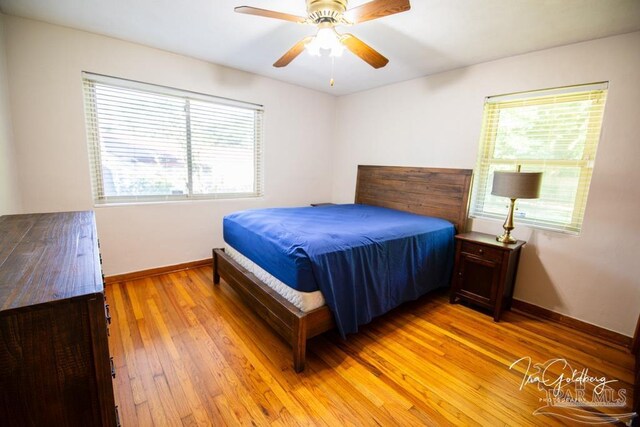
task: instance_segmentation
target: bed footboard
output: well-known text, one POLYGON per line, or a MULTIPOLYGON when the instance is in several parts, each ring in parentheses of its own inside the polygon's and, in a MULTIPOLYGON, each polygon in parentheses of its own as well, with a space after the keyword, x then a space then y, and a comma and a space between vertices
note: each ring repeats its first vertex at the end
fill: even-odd
POLYGON ((242 300, 246 303, 265 321, 293 347, 293 361, 295 372, 304 371, 306 355, 306 340, 335 327, 331 312, 326 305, 306 313, 296 307, 227 255, 223 249, 213 249, 213 284, 219 284, 221 278, 238 293, 242 300))

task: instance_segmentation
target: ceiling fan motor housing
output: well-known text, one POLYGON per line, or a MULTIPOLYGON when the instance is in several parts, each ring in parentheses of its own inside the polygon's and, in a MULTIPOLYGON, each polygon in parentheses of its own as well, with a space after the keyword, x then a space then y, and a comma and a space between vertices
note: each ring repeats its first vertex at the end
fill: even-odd
POLYGON ((308 18, 315 23, 328 22, 334 22, 338 21, 346 10, 348 0, 306 0, 307 4, 307 11, 309 15, 308 18))

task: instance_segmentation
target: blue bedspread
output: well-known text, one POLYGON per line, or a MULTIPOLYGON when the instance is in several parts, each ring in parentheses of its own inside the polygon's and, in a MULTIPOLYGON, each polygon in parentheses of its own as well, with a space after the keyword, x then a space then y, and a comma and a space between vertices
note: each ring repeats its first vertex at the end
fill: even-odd
POLYGON ((454 248, 454 227, 449 221, 374 206, 349 204, 314 207, 257 209, 238 212, 226 216, 223 221, 224 239, 227 243, 282 282, 299 291, 307 292, 321 290, 329 307, 332 311, 341 335, 357 332, 359 326, 407 301, 416 299, 429 291, 449 284, 453 266, 454 248))

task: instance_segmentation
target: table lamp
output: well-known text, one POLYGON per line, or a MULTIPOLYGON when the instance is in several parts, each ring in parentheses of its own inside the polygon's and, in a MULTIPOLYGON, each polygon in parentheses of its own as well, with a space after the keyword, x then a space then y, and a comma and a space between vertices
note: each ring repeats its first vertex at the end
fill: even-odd
POLYGON ((494 171, 493 185, 491 194, 497 196, 506 197, 510 199, 508 214, 503 226, 505 232, 501 235, 496 237, 497 241, 508 244, 518 241, 511 236, 511 232, 514 228, 513 221, 514 208, 516 199, 534 199, 539 197, 541 182, 542 172, 520 172, 520 164, 515 172, 499 171, 494 171))

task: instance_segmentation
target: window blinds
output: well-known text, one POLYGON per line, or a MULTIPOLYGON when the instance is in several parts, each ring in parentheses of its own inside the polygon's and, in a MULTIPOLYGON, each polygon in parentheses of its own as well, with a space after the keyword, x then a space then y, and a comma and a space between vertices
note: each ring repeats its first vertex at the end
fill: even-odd
POLYGON ((169 88, 92 74, 83 73, 86 117, 94 199, 96 203, 110 203, 211 198, 255 197, 262 195, 262 120, 263 110, 261 106, 169 88))
POLYGON ((541 171, 543 175, 540 199, 523 199, 517 201, 516 221, 536 227, 579 234, 582 226, 601 128, 608 83, 593 84, 486 98, 471 213, 472 217, 505 219, 509 202, 505 198, 490 195, 495 170, 516 170, 516 165, 522 165, 522 172, 541 171))

